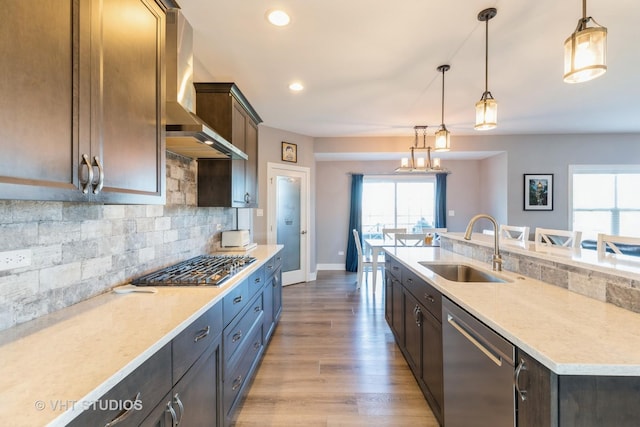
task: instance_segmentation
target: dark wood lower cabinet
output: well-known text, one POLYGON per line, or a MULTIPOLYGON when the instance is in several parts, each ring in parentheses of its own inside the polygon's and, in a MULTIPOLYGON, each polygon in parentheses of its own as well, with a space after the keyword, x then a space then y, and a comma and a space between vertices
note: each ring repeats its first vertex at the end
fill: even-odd
POLYGON ((143 427, 159 427, 179 425, 192 426, 221 426, 221 395, 219 378, 221 373, 221 341, 219 335, 205 352, 182 378, 154 409, 141 425, 143 427))
POLYGON ((517 427, 557 427, 558 401, 557 387, 558 383, 558 377, 542 364, 519 348, 517 354, 515 378, 517 415, 517 427))
POLYGON ((385 317, 394 333, 395 338, 427 401, 438 421, 443 425, 443 368, 442 345, 442 326, 440 321, 433 312, 441 310, 441 296, 436 290, 410 271, 400 268, 397 272, 402 281, 388 271, 386 272, 385 293, 385 317))

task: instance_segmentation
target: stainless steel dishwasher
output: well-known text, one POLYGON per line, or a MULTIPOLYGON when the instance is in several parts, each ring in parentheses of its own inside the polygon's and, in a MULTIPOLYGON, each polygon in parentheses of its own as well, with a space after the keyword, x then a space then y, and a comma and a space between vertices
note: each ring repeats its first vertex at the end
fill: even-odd
POLYGON ((449 427, 503 427, 516 425, 515 409, 514 370, 515 349, 513 345, 474 317, 446 298, 443 298, 443 345, 444 367, 444 426, 449 427))

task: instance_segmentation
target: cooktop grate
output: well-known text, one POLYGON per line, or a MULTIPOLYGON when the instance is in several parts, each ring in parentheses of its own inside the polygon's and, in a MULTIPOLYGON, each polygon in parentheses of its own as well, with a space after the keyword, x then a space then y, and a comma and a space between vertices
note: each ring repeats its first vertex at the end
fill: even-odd
POLYGON ((256 261, 256 258, 248 255, 201 255, 143 276, 132 281, 132 284, 139 286, 219 286, 243 268, 256 261))

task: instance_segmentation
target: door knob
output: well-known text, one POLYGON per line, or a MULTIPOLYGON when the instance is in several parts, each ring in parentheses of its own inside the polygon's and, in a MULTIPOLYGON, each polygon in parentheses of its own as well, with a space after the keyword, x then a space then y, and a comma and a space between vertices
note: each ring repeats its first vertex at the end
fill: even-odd
POLYGON ((301 233, 303 235, 307 233, 306 230, 302 230, 301 233))

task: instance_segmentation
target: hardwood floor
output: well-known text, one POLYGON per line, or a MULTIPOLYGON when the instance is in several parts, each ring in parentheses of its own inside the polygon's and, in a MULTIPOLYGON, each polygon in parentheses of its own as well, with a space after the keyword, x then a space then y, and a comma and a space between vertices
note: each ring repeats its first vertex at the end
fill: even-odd
POLYGON ((379 275, 376 295, 372 294, 370 279, 358 292, 355 288, 356 274, 336 271, 319 271, 317 281, 285 287, 283 291, 283 314, 245 401, 237 412, 235 426, 418 426, 437 427, 438 423, 428 406, 384 319, 384 286, 379 275))

